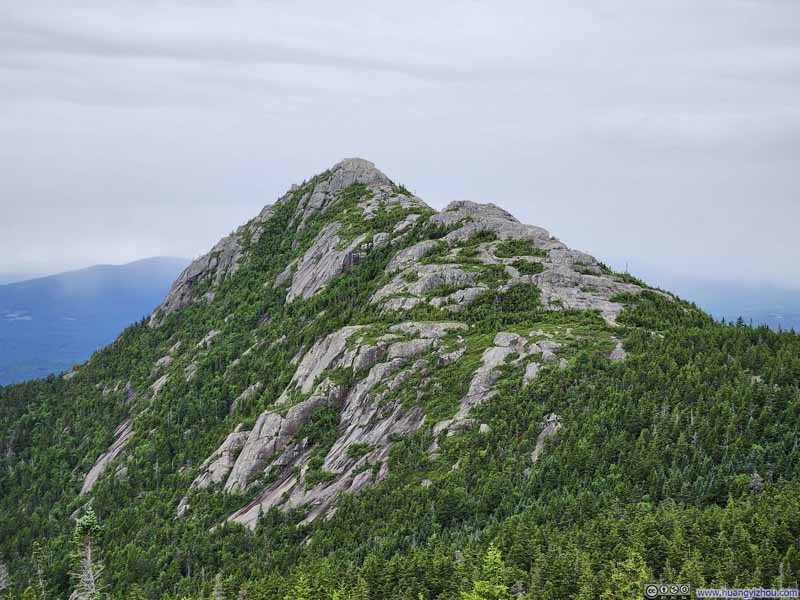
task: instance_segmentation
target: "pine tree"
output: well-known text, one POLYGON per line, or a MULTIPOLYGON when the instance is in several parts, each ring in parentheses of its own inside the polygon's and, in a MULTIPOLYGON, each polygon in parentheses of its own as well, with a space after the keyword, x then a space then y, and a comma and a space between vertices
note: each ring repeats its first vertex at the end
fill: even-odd
POLYGON ((299 577, 292 589, 285 595, 284 600, 312 600, 313 595, 313 591, 307 575, 303 573, 299 577))
POLYGON ((680 572, 679 579, 681 583, 691 584, 694 587, 701 587, 707 582, 703 572, 703 564, 696 552, 692 551, 691 555, 684 563, 680 572))
POLYGON ((580 560, 577 583, 578 585, 578 593, 577 600, 593 600, 596 596, 596 590, 595 577, 591 567, 591 563, 587 556, 582 555, 580 560))
POLYGON ((473 581, 473 586, 472 591, 462 592, 461 596, 462 600, 505 600, 510 598, 508 588, 504 581, 505 577, 505 568, 502 559, 502 554, 494 545, 490 545, 485 555, 480 575, 480 579, 473 581))
POLYGON ((140 585, 134 584, 127 592, 125 596, 126 600, 146 600, 146 596, 140 585))
POLYGON ((643 599, 644 584, 652 580, 652 575, 643 558, 637 552, 631 552, 627 559, 617 564, 612 568, 606 587, 600 596, 602 600, 616 600, 621 598, 632 599, 643 599))
POLYGON ((83 516, 77 521, 74 533, 74 542, 76 546, 75 559, 77 569, 71 574, 75 581, 75 588, 69 600, 99 600, 104 597, 103 590, 105 586, 102 581, 104 567, 95 554, 95 538, 101 529, 93 509, 89 508, 83 516))
POLYGON ((367 581, 363 576, 359 576, 354 587, 349 597, 353 600, 370 600, 370 590, 369 585, 367 581))

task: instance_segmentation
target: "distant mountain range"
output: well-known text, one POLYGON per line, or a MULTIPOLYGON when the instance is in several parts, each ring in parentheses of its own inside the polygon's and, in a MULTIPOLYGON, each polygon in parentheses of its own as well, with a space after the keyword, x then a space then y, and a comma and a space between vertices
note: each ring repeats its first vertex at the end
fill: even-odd
POLYGON ((128 325, 146 316, 160 303, 178 274, 185 268, 189 261, 184 259, 159 257, 142 260, 124 265, 102 265, 55 275, 0 285, 0 386, 69 369, 75 364, 84 361, 93 352, 109 343, 128 325))

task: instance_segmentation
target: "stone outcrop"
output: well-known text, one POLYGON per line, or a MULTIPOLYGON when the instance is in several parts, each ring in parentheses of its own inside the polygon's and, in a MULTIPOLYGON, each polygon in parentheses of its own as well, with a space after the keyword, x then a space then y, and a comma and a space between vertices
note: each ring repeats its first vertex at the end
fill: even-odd
POLYGON ((500 240, 513 239, 525 239, 537 243, 545 248, 565 247, 562 243, 552 238, 546 230, 540 227, 522 224, 508 212, 492 204, 481 204, 469 201, 456 201, 451 203, 441 212, 433 216, 430 221, 432 225, 440 225, 446 227, 451 227, 460 223, 461 227, 447 234, 443 239, 448 245, 466 241, 482 232, 493 232, 500 240))
POLYGON ((537 377, 539 371, 541 367, 539 363, 531 362, 526 367, 523 377, 523 385, 527 385, 534 381, 537 377))
POLYGON ((230 470, 224 490, 240 492, 250 489, 254 483, 267 476, 270 481, 249 505, 231 515, 230 520, 254 526, 259 513, 275 505, 284 508, 311 507, 306 520, 311 520, 330 511, 339 493, 352 493, 381 479, 386 473, 389 448, 395 436, 415 432, 424 422, 424 412, 418 407, 405 407, 392 397, 414 373, 421 373, 430 363, 420 358, 437 350, 446 336, 453 331, 466 330, 466 324, 454 322, 405 322, 388 327, 384 334, 368 341, 364 327, 346 327, 322 339, 303 356, 290 383, 273 407, 260 415, 230 470), (336 441, 325 455, 322 470, 331 475, 322 482, 308 486, 306 475, 314 448, 305 438, 298 439, 297 434, 314 413, 324 407, 336 407, 340 415, 336 441), (343 368, 362 374, 361 378, 349 384, 336 384, 327 375, 343 368), (365 452, 354 455, 348 450, 352 447, 367 448, 365 452))
POLYGON ((253 398, 263 389, 264 385, 260 382, 256 382, 244 390, 233 402, 230 407, 229 412, 233 413, 238 409, 241 404, 253 398))
POLYGON ((554 413, 549 413, 545 418, 541 425, 542 429, 537 438, 536 444, 531 456, 531 460, 535 464, 537 463, 543 451, 545 443, 548 439, 554 437, 560 429, 562 420, 560 416, 554 413))
POLYGON ((196 348, 201 349, 208 349, 212 345, 213 341, 221 332, 218 330, 210 330, 196 346, 196 348))
POLYGON ((181 274, 173 285, 159 311, 154 312, 150 321, 151 325, 156 325, 169 314, 187 306, 196 300, 195 289, 208 281, 214 287, 223 281, 228 274, 235 273, 239 268, 242 255, 242 249, 240 237, 243 232, 241 227, 240 230, 220 240, 209 253, 193 261, 181 274))
POLYGON ((332 167, 326 176, 321 177, 321 181, 300 199, 294 219, 299 229, 303 229, 310 218, 325 210, 336 201, 340 193, 355 183, 361 183, 377 189, 386 189, 391 191, 392 183, 383 173, 378 170, 372 162, 357 158, 351 158, 343 160, 332 167))
POLYGON ((150 392, 151 390, 152 397, 156 397, 168 380, 169 375, 165 374, 157 379, 150 387, 150 392))
MULTIPOLYGON (((190 486, 189 491, 206 488, 212 485, 225 481, 234 465, 236 452, 243 447, 249 435, 249 431, 243 431, 240 423, 233 432, 229 434, 223 442, 200 466, 200 472, 190 486)), ((189 506, 189 499, 187 495, 180 501, 177 511, 178 516, 183 515, 189 506)))
POLYGON ((433 428, 434 437, 445 431, 449 434, 454 433, 473 423, 467 418, 472 408, 490 398, 495 394, 493 387, 500 375, 500 368, 512 354, 517 356, 513 359, 512 364, 518 363, 530 354, 528 347, 529 339, 514 333, 504 332, 498 332, 494 339, 493 346, 486 349, 482 355, 481 364, 473 376, 466 394, 460 401, 459 407, 454 417, 436 423, 433 428))
POLYGON ((325 371, 334 369, 341 364, 354 361, 355 357, 350 354, 350 360, 344 357, 350 337, 364 327, 350 326, 341 329, 325 337, 303 356, 289 385, 275 404, 283 404, 289 402, 291 390, 296 390, 304 394, 310 393, 315 383, 325 371))
POLYGON ((285 416, 275 412, 266 411, 260 415, 244 444, 243 449, 232 468, 225 486, 225 491, 244 492, 255 478, 263 474, 264 468, 270 460, 283 451, 303 424, 308 421, 314 411, 335 400, 339 389, 333 389, 331 394, 314 396, 290 408, 285 416))
POLYGON ((614 324, 622 306, 611 298, 620 293, 640 293, 641 287, 623 282, 609 273, 590 255, 570 249, 542 228, 523 224, 496 205, 458 201, 431 217, 428 224, 453 230, 439 240, 425 240, 399 250, 388 263, 387 272, 393 276, 390 282, 375 293, 370 301, 392 311, 409 310, 423 303, 455 312, 475 301, 489 287, 477 281, 477 273, 465 269, 459 262, 458 248, 482 234, 489 234, 488 241, 479 244, 474 259, 484 264, 504 266, 507 279, 499 289, 506 290, 511 286, 521 284, 535 285, 540 289, 542 304, 553 310, 568 309, 597 310, 608 323, 614 324), (498 244, 507 240, 520 240, 528 242, 536 249, 536 256, 499 257, 495 252, 498 244), (541 264, 540 274, 522 274, 514 265, 521 261, 541 264), (440 260, 422 261, 425 256, 437 250, 443 243, 450 251, 440 260), (442 295, 430 295, 438 289, 443 291, 442 295))
POLYGON ((99 478, 110 463, 120 455, 130 440, 134 433, 132 421, 129 417, 123 421, 117 428, 114 433, 114 440, 110 447, 102 454, 97 459, 85 477, 80 493, 81 496, 85 495, 91 491, 99 478))
POLYGON ((367 234, 363 234, 350 241, 344 248, 339 249, 341 239, 337 234, 341 226, 337 221, 326 226, 320 233, 312 245, 299 260, 293 273, 290 287, 287 294, 287 301, 290 302, 298 298, 307 298, 318 292, 329 282, 340 274, 358 264, 372 247, 372 243, 367 241, 367 234))
POLYGON ((610 354, 609 359, 613 362, 622 362, 627 358, 627 353, 625 350, 621 341, 617 340, 615 347, 610 354))
MULTIPOLYGON (((291 280, 287 295, 287 302, 308 298, 320 291, 332 280, 357 264, 373 249, 382 247, 390 243, 392 235, 400 235, 405 229, 389 233, 360 234, 349 240, 341 236, 342 224, 334 220, 321 230, 303 256, 289 265, 275 280, 274 287, 281 287, 291 280)), ((379 207, 396 206, 406 210, 430 210, 419 198, 398 193, 391 181, 369 162, 359 159, 348 159, 336 165, 331 171, 330 176, 316 185, 314 189, 301 199, 297 210, 298 228, 302 229, 311 217, 324 211, 336 203, 339 194, 354 183, 361 183, 367 185, 369 192, 359 204, 362 218, 368 221, 374 217, 379 207)), ((414 213, 407 222, 409 227, 419 218, 420 213, 414 213)))
MULTIPOLYGON (((158 326, 168 314, 181 309, 198 300, 196 289, 208 283, 212 289, 205 297, 213 301, 213 289, 217 287, 228 277, 236 273, 246 258, 244 241, 248 236, 252 243, 257 243, 263 232, 263 225, 274 215, 274 207, 268 205, 252 220, 218 242, 210 252, 196 259, 185 269, 174 283, 163 303, 150 319, 150 326, 158 326)), ((292 223, 302 230, 310 218, 323 211, 337 199, 340 193, 354 183, 363 183, 385 195, 395 194, 392 182, 369 161, 355 158, 341 161, 322 177, 318 183, 299 200, 292 223)), ((288 193, 278 200, 278 204, 290 201, 298 188, 291 188, 288 193)), ((423 207, 424 203, 417 198, 403 201, 423 207)))

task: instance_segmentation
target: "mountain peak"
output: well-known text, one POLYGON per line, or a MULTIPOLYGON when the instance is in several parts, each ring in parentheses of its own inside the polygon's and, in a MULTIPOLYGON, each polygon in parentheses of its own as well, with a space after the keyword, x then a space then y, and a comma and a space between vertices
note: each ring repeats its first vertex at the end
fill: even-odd
MULTIPOLYGON (((369 161, 351 157, 291 190, 199 260, 180 278, 164 307, 175 309, 204 299, 209 304, 198 311, 238 310, 225 283, 250 279, 251 301, 258 306, 262 297, 271 298, 271 310, 264 309, 257 323, 275 335, 268 352, 279 352, 290 330, 313 331, 291 357, 292 379, 274 392, 248 432, 236 428, 207 459, 177 509, 180 516, 190 511, 194 492, 219 483, 227 493, 257 492, 250 503, 228 516, 229 520, 254 527, 260 515, 272 508, 289 509, 308 507, 307 522, 331 512, 340 493, 353 493, 385 478, 393 440, 431 425, 434 438, 456 434, 472 426, 471 410, 494 396, 502 365, 526 363, 525 382, 531 382, 545 365, 567 368, 569 354, 592 338, 609 360, 623 360, 626 352, 610 331, 623 307, 619 297, 639 295, 644 286, 613 273, 587 253, 572 250, 541 227, 524 224, 499 206, 459 199, 438 212, 383 174, 369 161), (413 403, 420 391, 403 391, 412 377, 424 386, 438 377, 436 369, 458 362, 469 351, 474 369, 464 373, 469 387, 451 400, 449 413, 427 413, 413 403), (571 327, 542 329, 525 324, 498 331, 499 324, 515 313, 539 315, 562 313, 561 320, 592 331, 576 337, 571 327), (338 410, 341 422, 324 453, 306 433, 317 413, 338 410), (504 313, 486 336, 471 328, 472 320, 495 310, 504 313), (296 321, 287 321, 286 315, 300 315, 296 321)), ((195 345, 201 352, 216 344, 237 312, 221 315, 222 323, 195 345)), ((237 407, 252 401, 268 384, 251 380, 234 402, 237 407)), ((236 360, 237 365, 266 346, 266 336, 236 360)), ((194 357, 183 377, 194 377, 199 357, 194 357)), ((175 358, 171 353, 162 359, 168 364, 175 358)), ((428 452, 438 453, 437 441, 428 452)))
MULTIPOLYGON (((288 285, 287 302, 311 297, 357 263, 373 249, 388 244, 399 247, 388 267, 389 271, 411 267, 440 244, 429 238, 407 245, 409 231, 417 229, 417 225, 434 226, 443 231, 442 243, 451 248, 466 244, 476 236, 516 242, 515 253, 504 262, 492 254, 492 249, 471 261, 504 269, 513 283, 527 278, 541 288, 543 300, 555 306, 598 310, 612 324, 622 306, 609 300, 619 292, 637 293, 640 287, 612 279, 592 256, 570 249, 543 228, 522 223, 507 211, 491 203, 484 204, 465 200, 454 201, 438 213, 403 187, 395 184, 370 161, 360 158, 347 158, 300 185, 294 185, 273 205, 269 205, 255 218, 221 241, 207 254, 194 261, 176 281, 160 309, 151 318, 151 325, 156 325, 169 314, 201 299, 213 301, 216 288, 246 262, 249 244, 257 243, 265 229, 274 224, 278 212, 285 221, 281 234, 289 237, 292 251, 299 251, 303 243, 309 244, 303 252, 293 257, 274 281, 275 288, 288 285), (531 272, 520 273, 512 263, 520 261, 526 253, 539 257, 531 272), (314 237, 302 243, 313 223, 318 233, 314 237), (393 221, 390 228, 381 224, 388 219, 393 221)), ((378 291, 376 298, 384 298, 388 309, 407 309, 418 304, 416 288, 426 295, 431 290, 422 287, 443 284, 465 287, 468 300, 485 291, 485 286, 465 285, 475 278, 452 266, 430 280, 437 283, 388 285, 378 291)), ((458 262, 452 249, 449 262, 458 262)), ((412 278, 417 273, 403 273, 412 278)))
POLYGON ((377 168, 373 162, 357 157, 343 159, 332 167, 330 171, 334 173, 339 174, 344 178, 352 178, 354 182, 370 184, 374 183, 391 184, 391 182, 387 176, 377 168))

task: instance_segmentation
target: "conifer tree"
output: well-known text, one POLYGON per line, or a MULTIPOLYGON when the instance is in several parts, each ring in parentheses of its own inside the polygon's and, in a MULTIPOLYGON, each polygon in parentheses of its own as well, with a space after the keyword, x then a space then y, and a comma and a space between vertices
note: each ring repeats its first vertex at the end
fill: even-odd
POLYGON ((631 552, 627 559, 617 564, 612 568, 605 588, 600 596, 602 600, 615 600, 621 598, 632 599, 643 599, 644 584, 652 580, 652 574, 644 560, 637 552, 631 552))
POLYGON ((290 591, 285 595, 284 600, 312 600, 313 596, 313 591, 307 575, 303 573, 299 577, 297 581, 290 591))
POLYGON ((502 559, 502 554, 494 545, 490 545, 485 555, 481 570, 480 579, 473 581, 473 586, 472 590, 466 592, 462 592, 461 596, 462 600, 505 600, 510 598, 508 587, 504 581, 505 568, 502 559))
POLYGON ((96 555, 95 539, 101 528, 93 509, 89 508, 83 516, 79 518, 76 524, 73 537, 76 548, 75 555, 76 569, 72 574, 75 584, 75 588, 69 600, 100 600, 105 597, 102 590, 106 587, 103 583, 103 575, 104 567, 96 555))

